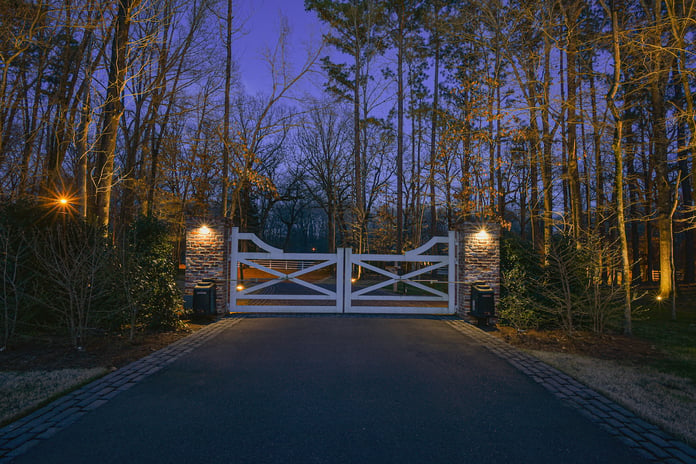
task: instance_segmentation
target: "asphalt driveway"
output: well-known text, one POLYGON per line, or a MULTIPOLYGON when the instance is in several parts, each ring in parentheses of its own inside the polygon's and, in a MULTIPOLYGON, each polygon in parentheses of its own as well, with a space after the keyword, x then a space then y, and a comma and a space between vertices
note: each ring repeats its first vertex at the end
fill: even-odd
POLYGON ((632 450, 559 400, 533 381, 440 319, 357 317, 270 317, 245 319, 86 415, 17 458, 18 463, 504 463, 646 463, 632 450))

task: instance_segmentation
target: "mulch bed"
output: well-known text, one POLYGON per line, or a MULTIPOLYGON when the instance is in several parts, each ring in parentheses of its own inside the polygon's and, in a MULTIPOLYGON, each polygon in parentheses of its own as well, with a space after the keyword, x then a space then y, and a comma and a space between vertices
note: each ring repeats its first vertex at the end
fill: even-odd
POLYGON ((500 326, 493 333, 512 345, 523 349, 569 353, 602 359, 626 361, 641 363, 663 358, 664 356, 655 346, 643 340, 633 337, 615 334, 599 334, 583 331, 576 331, 571 335, 561 330, 531 330, 520 332, 511 327, 500 326))
POLYGON ((0 371, 21 371, 54 370, 72 368, 91 368, 96 367, 119 368, 148 355, 204 327, 207 323, 194 323, 188 322, 185 330, 172 332, 150 333, 140 333, 131 341, 127 334, 111 334, 91 337, 87 342, 84 350, 79 351, 61 339, 54 340, 48 339, 19 342, 0 354, 0 371))

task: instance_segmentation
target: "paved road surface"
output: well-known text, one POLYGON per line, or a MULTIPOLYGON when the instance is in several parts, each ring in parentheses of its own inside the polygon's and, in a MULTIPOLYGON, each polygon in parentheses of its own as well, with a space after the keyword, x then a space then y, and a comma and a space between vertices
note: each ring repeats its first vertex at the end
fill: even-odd
POLYGON ((394 463, 640 463, 646 461, 576 411, 563 405, 543 388, 439 319, 358 317, 271 317, 245 319, 69 426, 16 459, 18 463, 394 463))

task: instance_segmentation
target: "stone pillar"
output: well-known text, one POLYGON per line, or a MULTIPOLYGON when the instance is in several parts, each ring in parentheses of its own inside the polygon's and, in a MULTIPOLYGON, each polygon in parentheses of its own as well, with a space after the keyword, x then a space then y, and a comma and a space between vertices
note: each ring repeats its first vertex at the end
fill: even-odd
POLYGON ((189 219, 186 223, 186 248, 185 253, 186 259, 185 282, 185 295, 193 295, 193 287, 203 279, 213 279, 216 283, 216 312, 222 314, 227 312, 227 295, 228 289, 227 266, 227 246, 228 228, 225 221, 221 219, 189 219))
POLYGON ((501 232, 500 225, 496 223, 468 223, 463 224, 457 231, 457 311, 460 316, 466 316, 470 309, 471 284, 476 281, 482 281, 488 284, 494 291, 496 308, 500 297, 500 240, 501 232))

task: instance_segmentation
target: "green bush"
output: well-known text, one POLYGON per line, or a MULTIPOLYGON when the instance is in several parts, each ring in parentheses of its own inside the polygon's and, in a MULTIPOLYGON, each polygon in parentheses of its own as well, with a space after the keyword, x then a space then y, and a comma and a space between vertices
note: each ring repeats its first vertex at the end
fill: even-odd
POLYGON ((30 336, 36 333, 66 333, 75 346, 82 347, 88 332, 100 330, 102 321, 111 317, 117 312, 118 305, 112 304, 118 293, 113 292, 111 283, 113 255, 112 249, 102 230, 70 212, 28 201, 5 203, 0 210, 0 245, 3 249, 0 264, 2 268, 2 294, 0 298, 2 309, 3 340, 6 345, 13 334, 30 336))
POLYGON ((83 347, 88 335, 130 327, 132 336, 136 330, 175 329, 181 327, 182 301, 174 279, 173 247, 165 224, 153 218, 139 218, 116 243, 103 229, 85 221, 75 214, 28 201, 0 205, 0 315, 0 349, 5 349, 17 336, 28 337, 46 334, 66 335, 76 347, 83 347))
POLYGON ((544 321, 543 313, 539 309, 538 297, 529 285, 529 276, 539 272, 541 268, 538 263, 538 258, 530 243, 522 241, 516 234, 506 233, 501 242, 501 295, 498 311, 502 323, 514 327, 519 330, 538 328, 544 321))
POLYGON ((121 254, 127 262, 131 300, 132 304, 130 311, 137 325, 156 330, 180 328, 183 311, 183 301, 175 282, 175 264, 173 258, 174 247, 165 223, 150 217, 140 217, 133 224, 127 233, 128 253, 121 254))
POLYGON ((589 231, 584 231, 579 239, 564 233, 555 234, 545 263, 542 255, 513 234, 507 234, 503 239, 501 253, 502 289, 499 312, 503 323, 521 329, 541 327, 550 328, 560 328, 569 332, 578 329, 588 329, 602 334, 609 327, 618 323, 624 296, 622 287, 618 285, 617 272, 620 261, 617 252, 617 244, 608 241, 589 231))

